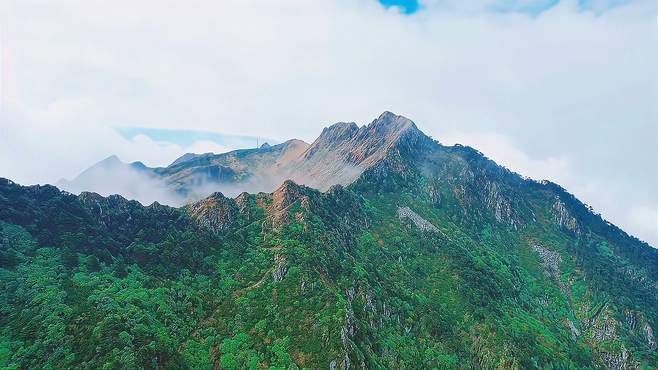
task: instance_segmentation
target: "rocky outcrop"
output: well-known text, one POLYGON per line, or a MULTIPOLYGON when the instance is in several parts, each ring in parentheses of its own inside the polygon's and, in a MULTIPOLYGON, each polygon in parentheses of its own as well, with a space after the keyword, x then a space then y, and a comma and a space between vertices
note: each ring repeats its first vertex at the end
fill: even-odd
MULTIPOLYGON (((97 221, 107 229, 114 229, 120 225, 131 224, 135 221, 136 214, 142 206, 138 201, 130 201, 123 197, 116 194, 104 197, 96 193, 84 192, 79 195, 79 199, 82 205, 87 208, 90 213, 94 216, 97 221)), ((152 204, 158 204, 156 202, 152 204)))
POLYGON ((251 210, 250 203, 253 198, 252 196, 245 192, 243 192, 234 199, 236 205, 241 216, 243 216, 247 221, 251 220, 253 215, 251 210))
POLYGON ((610 316, 606 313, 604 313, 600 320, 596 320, 592 325, 590 334, 592 339, 597 342, 601 342, 607 340, 612 340, 617 338, 617 322, 610 316))
POLYGON ((552 278, 558 282, 560 282, 560 271, 559 267, 562 259, 559 253, 535 244, 532 248, 539 256, 541 260, 542 265, 544 268, 547 275, 552 278))
MULTIPOLYGON (((540 257, 542 267, 544 268, 544 273, 554 281, 566 298, 571 313, 574 314, 574 310, 570 288, 562 281, 561 276, 560 265, 562 261, 562 257, 558 252, 550 250, 540 245, 535 244, 531 247, 540 257)), ((581 333, 580 331, 571 320, 567 319, 567 325, 572 334, 572 338, 575 340, 580 337, 581 333)))
POLYGON ((494 214, 496 221, 510 226, 515 229, 517 229, 520 223, 515 214, 510 200, 502 194, 500 187, 496 182, 487 181, 484 190, 484 201, 487 206, 494 214))
MULTIPOLYGON (((308 209, 309 204, 309 200, 306 194, 306 189, 298 185, 290 180, 286 180, 276 191, 271 194, 271 203, 265 206, 272 223, 273 229, 279 229, 284 225, 290 222, 288 211, 292 205, 299 201, 303 208, 308 209)), ((296 221, 302 221, 299 217, 296 221)))
POLYGON ((580 331, 574 324, 570 319, 567 319, 567 325, 569 328, 572 334, 572 339, 575 341, 580 337, 581 333, 580 331))
POLYGON ((338 123, 324 129, 322 133, 299 159, 292 162, 288 169, 289 177, 297 182, 325 191, 335 184, 346 185, 352 183, 367 169, 379 163, 391 153, 394 152, 423 149, 419 144, 422 140, 431 141, 415 125, 412 121, 404 117, 396 115, 390 112, 384 112, 376 119, 366 126, 359 127, 354 123, 338 123))
POLYGON ((288 267, 286 261, 285 255, 276 254, 274 258, 275 262, 274 268, 272 272, 273 280, 276 282, 281 282, 285 276, 288 270, 288 267))
POLYGON ((589 329, 589 338, 595 345, 597 355, 601 362, 608 368, 616 370, 631 369, 630 362, 631 353, 622 342, 619 346, 617 350, 613 349, 615 346, 604 345, 604 343, 614 343, 620 340, 618 328, 621 324, 611 316, 606 308, 606 303, 594 315, 590 320, 589 329))
POLYGON ((619 353, 602 352, 600 355, 602 362, 609 368, 615 370, 622 370, 629 369, 628 363, 629 361, 629 352, 622 343, 621 348, 619 353))
POLYGON ((632 334, 641 339, 650 350, 656 350, 657 347, 652 326, 649 323, 645 314, 641 312, 632 310, 624 310, 623 314, 624 320, 624 325, 629 328, 632 334))
POLYGON ((652 350, 656 350, 656 341, 654 336, 652 327, 647 322, 644 326, 644 335, 648 345, 652 350))
POLYGON ((218 233, 228 229, 234 222, 238 214, 238 209, 235 202, 231 199, 225 197, 220 193, 214 193, 205 199, 188 205, 186 208, 192 218, 196 221, 198 225, 213 232, 218 233))
POLYGON ((408 207, 398 207, 397 213, 399 218, 402 219, 406 218, 410 220, 414 223, 416 227, 422 231, 437 232, 441 232, 438 228, 428 221, 423 218, 408 207))
POLYGON ((341 329, 341 340, 343 352, 343 356, 341 370, 348 370, 351 365, 351 360, 349 356, 351 345, 351 341, 355 334, 356 326, 356 321, 352 307, 352 303, 356 294, 356 288, 352 287, 346 290, 347 306, 344 323, 341 329))
POLYGON ((561 229, 565 230, 571 233, 576 237, 580 237, 581 233, 581 229, 579 224, 577 220, 570 213, 560 198, 556 196, 556 199, 552 207, 552 211, 554 216, 555 221, 561 229))

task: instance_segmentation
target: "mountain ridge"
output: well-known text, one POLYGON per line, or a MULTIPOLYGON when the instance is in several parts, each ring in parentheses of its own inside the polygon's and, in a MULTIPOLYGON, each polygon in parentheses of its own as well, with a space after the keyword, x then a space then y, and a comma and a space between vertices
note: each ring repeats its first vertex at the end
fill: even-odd
MULTIPOLYGON (((298 139, 290 139, 280 144, 250 149, 239 149, 223 153, 205 153, 201 154, 187 153, 173 161, 169 166, 150 168, 140 162, 124 163, 115 155, 110 156, 85 171, 72 181, 58 182, 57 186, 72 192, 89 191, 107 195, 128 192, 128 198, 137 199, 148 204, 159 199, 153 196, 142 198, 133 196, 130 190, 108 188, 89 183, 75 184, 86 173, 98 166, 118 165, 129 170, 136 169, 140 174, 137 184, 144 182, 149 186, 161 190, 155 195, 162 195, 160 202, 178 207, 203 199, 213 192, 222 192, 234 197, 243 192, 272 192, 287 179, 324 191, 336 184, 346 186, 351 184, 368 168, 384 158, 389 150, 397 150, 402 144, 420 151, 437 142, 426 135, 408 118, 386 111, 368 124, 360 126, 353 122, 338 122, 324 128, 316 140, 310 144, 298 139), (241 163, 233 158, 245 157, 264 152, 282 153, 281 160, 269 159, 270 165, 252 172, 249 168, 250 164, 241 163), (187 190, 188 183, 203 182, 209 179, 217 180, 213 185, 203 187, 201 191, 187 190), (191 170, 181 171, 182 167, 192 163, 197 162, 191 170), (213 164, 213 158, 232 158, 222 160, 222 164, 213 164), (253 182, 262 182, 261 186, 253 186, 253 182), (237 163, 238 171, 231 163, 237 163), (199 181, 199 175, 205 179, 199 181), (162 181, 159 176, 167 178, 162 181)), ((478 161, 495 172, 512 174, 516 183, 528 179, 524 176, 497 164, 472 147, 456 144, 450 150, 463 153, 465 158, 478 161)), ((547 185, 559 193, 563 192, 566 199, 576 199, 566 189, 548 180, 531 180, 540 185, 547 185)), ((612 225, 621 232, 627 234, 621 228, 612 225)), ((127 177, 120 172, 116 177, 127 177)), ((105 173, 102 178, 113 177, 105 173)), ((582 209, 580 213, 588 211, 582 209)))
MULTIPOLYGON (((496 164, 472 147, 440 145, 397 116, 386 115, 361 128, 348 123, 333 127, 308 147, 293 145, 302 157, 313 146, 306 163, 318 163, 331 147, 337 166, 324 167, 318 178, 355 176, 353 181, 319 190, 287 179, 270 191, 226 196, 217 192, 179 208, 153 203, 147 207, 117 195, 106 197, 93 193, 69 194, 49 185, 25 187, 0 178, 0 280, 7 288, 0 293, 0 344, 8 349, 0 364, 28 367, 110 367, 335 368, 596 368, 617 369, 658 367, 654 329, 658 324, 658 251, 606 221, 556 183, 528 179, 496 164), (343 172, 350 166, 359 166, 357 174, 343 172), (358 137, 366 137, 370 148, 363 148, 358 137)), ((264 154, 268 163, 277 163, 285 149, 239 151, 223 158, 242 165, 264 154)))
POLYGON ((160 201, 178 206, 191 201, 198 200, 214 191, 221 191, 236 195, 242 190, 253 192, 273 190, 286 179, 293 179, 297 182, 325 190, 335 184, 346 185, 355 180, 364 169, 383 157, 387 150, 405 135, 425 136, 411 120, 386 111, 368 125, 359 127, 354 123, 337 123, 325 128, 318 138, 311 145, 295 138, 280 144, 251 149, 240 149, 218 154, 212 153, 197 154, 187 153, 173 161, 169 166, 151 168, 137 162, 130 164, 122 162, 115 156, 111 156, 87 169, 71 181, 62 181, 57 184, 70 192, 96 191, 102 194, 121 193, 131 198, 149 202, 153 200, 151 196, 145 196, 132 189, 142 189, 141 183, 148 182, 149 186, 169 190, 171 194, 160 201), (123 184, 108 183, 107 178, 123 178, 123 184))

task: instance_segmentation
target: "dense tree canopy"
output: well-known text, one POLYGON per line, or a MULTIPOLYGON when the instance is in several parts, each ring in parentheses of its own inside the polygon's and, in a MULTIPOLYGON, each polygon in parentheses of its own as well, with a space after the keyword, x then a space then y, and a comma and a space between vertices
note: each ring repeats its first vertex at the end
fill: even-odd
POLYGON ((469 148, 455 147, 450 150, 426 154, 422 161, 410 162, 411 154, 401 150, 368 171, 348 188, 335 187, 324 194, 289 182, 272 194, 251 195, 236 200, 215 196, 202 213, 155 204, 147 207, 117 196, 104 198, 94 194, 70 195, 49 186, 23 187, 2 179, 0 186, 0 368, 189 368, 193 369, 296 368, 582 368, 635 366, 649 368, 658 366, 654 329, 658 323, 657 252, 603 221, 558 186, 525 180, 499 167, 469 148))

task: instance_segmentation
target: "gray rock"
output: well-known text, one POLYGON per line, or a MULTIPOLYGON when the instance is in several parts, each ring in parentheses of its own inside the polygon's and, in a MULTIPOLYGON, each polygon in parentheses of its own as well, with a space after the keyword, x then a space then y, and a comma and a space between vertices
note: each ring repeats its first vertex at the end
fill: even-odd
POLYGON ((421 231, 440 232, 438 228, 428 221, 423 218, 408 207, 398 207, 397 215, 401 219, 406 218, 412 221, 421 231))
POLYGON ((553 205, 552 209, 555 220, 561 229, 567 230, 573 234, 578 237, 581 235, 581 229, 579 224, 577 220, 570 214, 565 205, 560 199, 556 197, 556 201, 553 205))
POLYGON ((645 337, 650 348, 655 350, 656 348, 656 343, 652 327, 647 323, 646 325, 645 323, 644 331, 645 337))
POLYGON ((276 255, 275 258, 276 267, 274 269, 272 273, 274 281, 278 282, 282 281, 286 274, 288 270, 288 265, 287 267, 285 256, 283 255, 276 255))

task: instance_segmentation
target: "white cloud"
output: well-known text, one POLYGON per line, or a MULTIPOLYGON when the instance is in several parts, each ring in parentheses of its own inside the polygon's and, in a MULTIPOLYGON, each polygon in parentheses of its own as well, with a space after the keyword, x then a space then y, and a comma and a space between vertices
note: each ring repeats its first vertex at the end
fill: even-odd
POLYGON ((210 152, 217 153, 221 153, 226 152, 233 149, 224 145, 221 145, 215 142, 207 140, 201 140, 195 142, 185 149, 186 152, 195 153, 206 153, 210 152))
MULTIPOLYGON (((639 0, 607 10, 606 0, 583 11, 576 0, 566 0, 538 15, 490 12, 493 1, 425 0, 423 10, 409 17, 379 6, 375 0, 295 0, 271 2, 248 0, 174 2, 170 1, 63 1, 9 0, 0 8, 2 69, 0 127, 0 174, 24 183, 51 181, 76 173, 110 153, 152 165, 165 163, 187 148, 123 138, 109 127, 126 126, 189 129, 287 139, 292 136, 311 141, 324 126, 336 121, 367 122, 386 109, 415 119, 420 128, 442 141, 446 132, 487 133, 498 136, 491 144, 503 160, 519 163, 521 173, 560 182, 628 231, 658 244, 626 209, 654 208, 658 201, 658 152, 656 3, 652 0, 639 0), (613 191, 610 197, 627 208, 612 205, 599 192, 575 191, 590 184, 613 191), (508 143, 514 143, 515 152, 506 151, 508 143)), ((478 135, 463 138, 464 143, 477 147, 478 135)), ((198 146, 206 152, 209 143, 198 146)))
POLYGON ((441 136, 441 142, 445 145, 451 145, 458 144, 467 145, 475 148, 498 163, 524 176, 536 179, 547 179, 564 184, 570 181, 571 170, 567 156, 542 158, 538 159, 530 158, 525 152, 521 151, 518 147, 509 137, 493 132, 472 132, 454 131, 448 132, 441 136))

